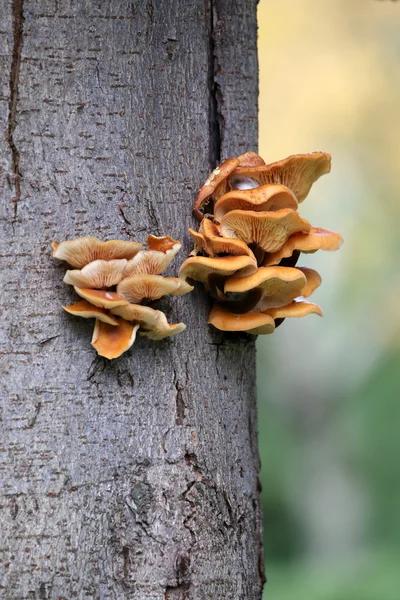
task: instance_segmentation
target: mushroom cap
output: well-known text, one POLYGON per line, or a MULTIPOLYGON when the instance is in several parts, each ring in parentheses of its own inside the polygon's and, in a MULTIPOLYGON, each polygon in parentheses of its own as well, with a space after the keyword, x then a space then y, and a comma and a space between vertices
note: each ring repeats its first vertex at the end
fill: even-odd
POLYGON ((89 263, 80 270, 68 270, 65 275, 63 281, 68 284, 81 288, 90 288, 99 289, 116 285, 120 282, 123 277, 124 270, 128 262, 126 259, 117 259, 108 261, 100 259, 89 263))
POLYGON ((59 243, 55 242, 51 243, 54 250, 53 257, 67 262, 71 265, 80 269, 89 263, 99 259, 105 260, 122 259, 130 259, 138 253, 143 244, 135 242, 120 240, 111 240, 104 242, 95 237, 86 236, 71 240, 66 241, 59 243))
POLYGON ((179 245, 178 251, 182 245, 178 240, 174 240, 171 236, 159 236, 149 235, 147 239, 147 249, 153 251, 157 251, 161 252, 166 253, 174 248, 179 245))
POLYGON ((254 255, 252 251, 245 242, 234 238, 225 238, 219 235, 219 227, 208 218, 204 218, 201 223, 199 233, 190 228, 188 230, 194 240, 195 248, 192 254, 195 255, 203 251, 212 257, 219 254, 242 255, 247 255, 254 259, 255 259, 254 255))
POLYGON ((264 258, 263 266, 268 266, 278 264, 282 259, 290 257, 296 250, 305 253, 313 253, 319 250, 334 251, 339 249, 343 241, 342 236, 335 232, 325 229, 315 227, 311 227, 309 233, 298 233, 291 235, 282 247, 277 251, 269 254, 264 258))
POLYGON ((117 358, 130 348, 134 343, 139 324, 134 324, 119 318, 117 326, 113 326, 96 319, 91 344, 97 351, 99 355, 109 359, 117 358))
POLYGON ((198 256, 188 258, 182 265, 178 276, 184 280, 189 279, 199 281, 207 285, 208 283, 208 277, 212 274, 226 276, 236 273, 238 275, 247 275, 256 271, 257 265, 255 259, 248 256, 232 256, 211 258, 207 257, 198 256))
POLYGON ((75 290, 77 294, 95 306, 104 308, 109 309, 128 304, 128 301, 123 297, 114 292, 112 292, 105 290, 88 289, 75 287, 75 290))
POLYGON ((238 157, 239 162, 239 166, 249 167, 253 167, 265 165, 265 162, 257 153, 253 152, 246 152, 238 157))
POLYGON ((291 302, 300 295, 307 284, 306 276, 300 269, 287 267, 261 267, 253 274, 246 277, 230 277, 225 282, 224 291, 226 294, 233 293, 244 293, 254 289, 261 288, 262 294, 254 309, 261 312, 270 307, 276 307, 283 306, 291 302))
POLYGON ((103 308, 97 307, 90 303, 85 300, 83 300, 68 306, 63 306, 63 309, 67 312, 75 316, 79 316, 85 318, 95 318, 101 321, 110 325, 114 326, 118 325, 118 320, 116 319, 103 308))
POLYGON ((249 177, 261 185, 268 183, 276 183, 281 184, 289 188, 294 194, 299 202, 302 202, 308 194, 312 185, 319 177, 330 172, 331 162, 331 158, 329 154, 320 152, 314 152, 309 154, 301 154, 289 156, 286 159, 262 166, 254 167, 237 167, 232 174, 230 178, 234 178, 237 180, 244 177, 249 177))
POLYGON ((214 207, 214 218, 220 222, 223 216, 230 211, 235 209, 242 210, 265 211, 275 211, 280 209, 289 208, 296 210, 299 207, 296 198, 289 188, 278 184, 265 184, 252 189, 234 190, 228 192, 219 198, 214 207))
POLYGON ((263 212, 233 210, 228 213, 222 218, 220 230, 222 236, 230 238, 237 238, 243 241, 247 244, 255 243, 266 252, 275 252, 280 249, 291 235, 300 231, 307 232, 310 230, 311 226, 309 222, 301 218, 295 210, 287 208, 282 210, 263 212))
POLYGON ((230 158, 225 161, 211 173, 204 184, 200 189, 194 204, 193 212, 195 217, 200 221, 202 220, 203 216, 201 209, 214 194, 218 187, 218 195, 221 195, 229 189, 228 177, 240 163, 239 158, 230 158))
POLYGON ((208 253, 206 249, 206 240, 204 234, 199 231, 196 231, 189 227, 188 230, 189 233, 192 237, 195 246, 193 250, 190 254, 191 256, 195 256, 200 253, 204 251, 208 253))
POLYGON ((147 324, 141 325, 140 335, 148 338, 154 340, 160 340, 180 333, 186 329, 185 323, 169 324, 165 315, 162 311, 157 311, 157 320, 156 324, 151 326, 147 324))
POLYGON ((244 331, 255 335, 262 334, 268 334, 273 333, 275 326, 274 320, 270 315, 259 312, 252 312, 241 314, 234 314, 219 305, 215 305, 211 310, 208 321, 209 324, 222 331, 244 331))
POLYGON ((301 291, 301 295, 305 298, 309 297, 317 288, 321 285, 322 281, 321 275, 315 270, 307 267, 295 267, 305 275, 306 279, 306 283, 304 287, 301 291))
POLYGON ((125 298, 130 302, 134 304, 138 304, 144 300, 148 301, 152 300, 156 300, 168 294, 179 295, 190 291, 194 288, 188 285, 179 278, 165 277, 159 275, 139 274, 124 279, 117 285, 117 293, 125 298))
POLYGON ((121 305, 111 309, 112 313, 128 321, 134 321, 142 325, 145 324, 150 328, 157 325, 159 318, 159 312, 161 312, 150 307, 137 304, 126 303, 125 305, 121 305))
POLYGON ((186 281, 181 278, 172 277, 168 277, 169 280, 179 282, 179 287, 175 288, 177 289, 169 294, 172 296, 180 296, 188 293, 194 290, 194 286, 191 285, 186 281))
POLYGON ((321 308, 317 305, 309 302, 299 301, 294 301, 286 306, 274 308, 270 308, 264 313, 270 315, 274 319, 295 318, 299 318, 313 313, 323 317, 323 312, 321 308))
POLYGON ((169 324, 165 315, 162 311, 156 310, 149 307, 136 304, 126 304, 128 305, 118 307, 112 310, 113 313, 118 315, 129 321, 137 321, 140 325, 140 335, 145 336, 151 339, 158 340, 177 334, 185 329, 186 325, 182 323, 174 324, 169 324))
POLYGON ((134 275, 143 274, 159 275, 166 270, 182 246, 181 243, 174 240, 168 236, 161 238, 157 238, 154 236, 148 236, 149 249, 140 251, 134 258, 127 263, 124 273, 124 277, 129 277, 134 275), (162 248, 160 249, 152 249, 154 248, 162 248))

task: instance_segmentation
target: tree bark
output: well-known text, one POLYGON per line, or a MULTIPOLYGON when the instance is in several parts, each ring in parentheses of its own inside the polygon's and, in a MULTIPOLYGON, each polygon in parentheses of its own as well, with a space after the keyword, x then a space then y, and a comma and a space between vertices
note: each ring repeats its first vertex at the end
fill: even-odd
POLYGON ((224 335, 207 327, 208 301, 203 290, 161 302, 170 322, 186 321, 188 329, 176 338, 157 343, 141 338, 126 355, 111 362, 96 356, 90 342, 94 322, 74 318, 62 311, 61 305, 77 301, 72 289, 61 282, 66 267, 51 258, 50 243, 84 235, 145 241, 147 234, 170 235, 186 243, 173 268, 173 275, 191 247, 187 234, 195 192, 219 160, 257 148, 256 0, 111 0, 0 0, 0 106, 4 135, 1 140, 1 310, 3 325, 0 333, 3 430, 1 441, 1 596, 8 600, 55 599, 148 600, 260 599, 263 579, 255 388, 255 348, 252 336, 224 335))

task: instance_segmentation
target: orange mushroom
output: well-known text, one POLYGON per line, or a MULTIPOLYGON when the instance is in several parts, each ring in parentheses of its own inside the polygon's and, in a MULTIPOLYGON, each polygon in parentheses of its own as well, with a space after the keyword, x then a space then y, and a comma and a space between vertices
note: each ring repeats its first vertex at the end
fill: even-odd
POLYGON ((200 252, 204 252, 212 257, 219 254, 242 255, 247 255, 254 259, 255 259, 254 253, 252 251, 245 242, 235 238, 226 238, 221 236, 219 232, 219 227, 208 218, 204 218, 201 222, 199 232, 197 232, 190 228, 188 230, 195 243, 195 248, 191 255, 196 255, 200 252))
POLYGON ((168 294, 179 295, 192 291, 193 287, 188 284, 181 279, 165 277, 158 275, 138 274, 124 279, 117 285, 117 293, 126 298, 129 302, 134 303, 147 302, 152 300, 156 300, 168 294))
POLYGON ((185 280, 190 279, 202 282, 203 284, 208 285, 209 275, 219 275, 226 276, 237 274, 238 276, 251 274, 257 270, 257 265, 255 260, 249 256, 232 256, 211 258, 207 257, 198 256, 188 258, 183 264, 179 272, 179 277, 185 280))
POLYGON ((238 167, 239 166, 248 167, 255 167, 265 165, 265 162, 257 153, 253 152, 246 152, 238 157, 239 163, 238 167))
POLYGON ((176 335, 182 332, 186 329, 186 325, 183 323, 169 324, 166 317, 164 313, 160 311, 157 311, 157 319, 155 325, 146 324, 142 325, 139 334, 153 340, 160 340, 172 336, 176 335))
POLYGON ((138 253, 142 246, 142 244, 136 242, 119 240, 112 240, 103 242, 96 238, 90 236, 86 236, 71 240, 65 241, 60 243, 56 242, 52 243, 53 251, 53 257, 67 262, 71 265, 79 269, 91 262, 100 259, 104 260, 123 259, 130 259, 138 253))
MULTIPOLYGON (((224 290, 229 300, 229 294, 245 293, 250 291, 259 289, 261 293, 254 310, 261 312, 265 311, 268 307, 277 307, 286 305, 302 294, 303 290, 307 284, 306 275, 299 269, 287 267, 264 267, 257 270, 254 274, 244 277, 230 277, 225 281, 224 290)), ((310 290, 312 285, 310 282, 310 290)))
POLYGON ((98 289, 115 286, 122 280, 125 268, 128 263, 127 259, 118 259, 107 261, 100 259, 89 263, 80 270, 68 270, 65 275, 63 281, 68 284, 81 288, 89 288, 98 289))
POLYGON ((111 315, 103 308, 98 307, 84 300, 68 306, 63 306, 64 310, 69 313, 75 316, 79 316, 85 318, 96 318, 101 321, 110 325, 114 326, 118 325, 118 320, 111 315))
POLYGON ((302 154, 290 156, 286 159, 262 166, 252 167, 238 167, 232 172, 231 177, 237 179, 249 177, 259 185, 270 183, 276 183, 281 184, 289 188, 297 198, 298 202, 302 202, 308 194, 312 185, 319 177, 330 172, 331 162, 331 158, 329 154, 320 152, 314 152, 309 154, 302 154))
POLYGON ((99 355, 109 359, 114 359, 120 356, 132 346, 135 340, 139 324, 134 324, 119 318, 117 326, 113 326, 96 319, 91 344, 97 351, 99 355))
POLYGON ((127 300, 119 294, 105 290, 88 289, 75 287, 77 294, 95 306, 104 308, 109 309, 119 306, 128 304, 127 300))
POLYGON ((150 328, 155 327, 159 319, 159 311, 147 306, 145 306, 138 304, 126 303, 125 305, 121 305, 111 309, 112 314, 119 316, 128 321, 134 321, 142 325, 143 324, 150 328))
POLYGON ((229 312, 226 308, 216 305, 211 310, 208 322, 216 328, 222 331, 232 331, 237 332, 242 331, 254 334, 254 335, 263 334, 268 334, 273 333, 275 326, 274 320, 270 315, 259 312, 250 312, 243 314, 236 314, 229 312))
POLYGON ((194 204, 193 213, 197 220, 201 221, 204 215, 201 210, 210 199, 223 194, 229 189, 228 177, 240 163, 239 158, 230 158, 225 161, 211 173, 204 184, 200 189, 194 204))
POLYGON ((322 283, 322 279, 319 273, 311 268, 303 267, 297 267, 297 270, 302 271, 306 278, 306 283, 302 290, 300 295, 306 298, 310 296, 322 283))
POLYGON ((273 319, 296 318, 300 318, 313 313, 323 317, 323 312, 321 308, 317 305, 309 302, 299 301, 294 301, 286 306, 275 308, 270 308, 263 313, 270 315, 273 319))
POLYGON ((175 248, 178 244, 180 249, 181 247, 180 241, 175 240, 169 236, 159 236, 149 235, 147 239, 147 249, 165 253, 175 248))
POLYGON ((308 232, 311 227, 309 222, 301 218, 297 212, 292 209, 287 208, 271 212, 259 212, 251 211, 233 210, 228 213, 222 218, 220 230, 222 236, 232 238, 237 238, 243 241, 247 244, 255 244, 260 248, 266 252, 274 252, 280 249, 287 240, 293 233, 302 232, 308 232))
POLYGON ((289 188, 278 184, 266 184, 252 189, 234 190, 228 192, 219 198, 216 203, 214 209, 214 219, 219 222, 226 213, 236 209, 241 210, 264 211, 275 211, 280 209, 289 208, 296 210, 298 206, 296 198, 289 188))
POLYGON ((147 240, 148 245, 148 249, 140 251, 132 260, 128 261, 124 271, 124 278, 135 275, 144 274, 159 275, 166 270, 182 246, 180 242, 172 239, 168 236, 158 238, 154 236, 149 236, 147 240))
POLYGON ((308 233, 301 232, 290 236, 283 246, 277 251, 269 254, 264 258, 263 266, 268 266, 278 264, 282 259, 291 257, 294 252, 299 251, 303 253, 313 253, 319 250, 330 251, 334 251, 339 249, 343 241, 342 235, 329 230, 316 227, 312 227, 308 233))

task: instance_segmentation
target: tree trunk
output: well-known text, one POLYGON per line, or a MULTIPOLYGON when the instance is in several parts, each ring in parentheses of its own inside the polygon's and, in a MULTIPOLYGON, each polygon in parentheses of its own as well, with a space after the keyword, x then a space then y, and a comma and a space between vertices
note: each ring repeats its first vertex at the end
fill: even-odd
POLYGON ((1 534, 2 575, 0 596, 8 600, 55 599, 147 600, 260 599, 263 579, 255 390, 255 349, 253 337, 215 332, 207 325, 208 301, 202 288, 184 297, 163 301, 170 322, 186 321, 187 331, 161 343, 140 338, 126 355, 111 362, 96 356, 90 342, 94 322, 69 316, 60 307, 77 300, 72 288, 61 283, 66 266, 52 259, 50 243, 84 235, 145 241, 147 234, 170 235, 186 244, 173 268, 173 275, 191 247, 186 228, 192 224, 191 209, 198 188, 218 160, 257 148, 256 0, 111 0, 0 0, 0 107, 4 133, 1 140, 2 194, 1 227, 1 377, 4 431, 1 438, 2 501, 1 534))

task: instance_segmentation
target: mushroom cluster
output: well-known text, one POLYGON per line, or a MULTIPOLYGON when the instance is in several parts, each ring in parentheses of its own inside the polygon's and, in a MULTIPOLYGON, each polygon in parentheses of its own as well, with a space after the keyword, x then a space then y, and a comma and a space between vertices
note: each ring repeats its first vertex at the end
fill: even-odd
POLYGON ((230 158, 213 171, 200 190, 194 206, 194 214, 201 223, 198 231, 188 228, 196 247, 180 269, 179 276, 185 280, 191 279, 202 282, 214 299, 208 322, 221 331, 244 331, 254 334, 270 334, 287 317, 300 317, 313 313, 323 316, 321 307, 306 300, 321 283, 321 276, 313 269, 295 266, 301 253, 313 253, 318 250, 337 250, 342 242, 341 235, 332 231, 314 227, 298 214, 298 204, 305 199, 313 183, 321 176, 330 171, 330 155, 319 152, 292 156, 269 165, 257 154, 249 152, 236 158, 230 158))
POLYGON ((160 237, 149 235, 147 239, 147 249, 143 251, 141 243, 118 240, 101 241, 94 237, 83 237, 59 243, 53 242, 53 257, 68 262, 75 269, 67 271, 63 281, 73 286, 76 292, 83 300, 69 306, 62 307, 68 312, 79 317, 96 319, 91 343, 100 355, 109 359, 117 358, 133 345, 138 329, 140 334, 154 340, 158 340, 182 332, 186 327, 185 323, 169 324, 164 313, 146 305, 168 294, 176 296, 190 292, 194 288, 181 278, 161 276, 181 247, 180 243, 168 236, 160 237))

